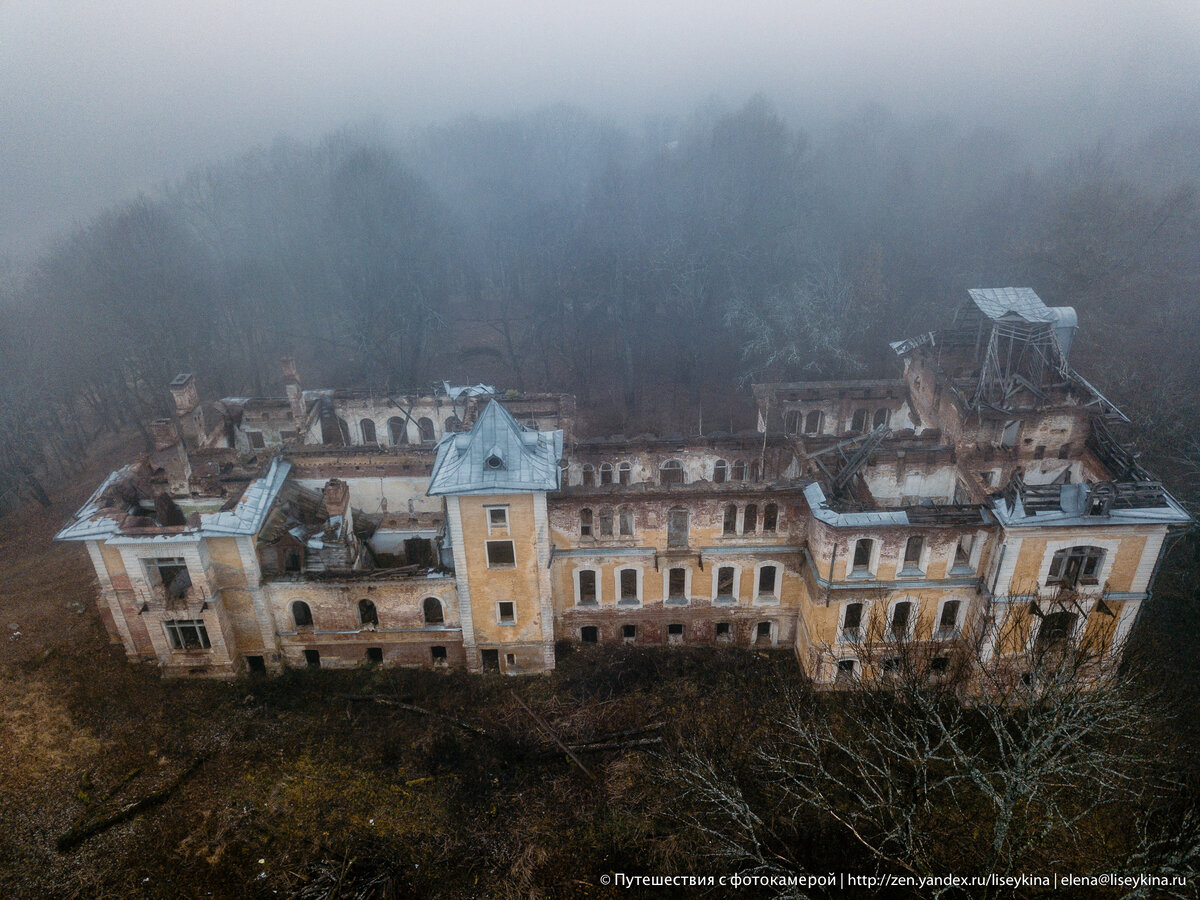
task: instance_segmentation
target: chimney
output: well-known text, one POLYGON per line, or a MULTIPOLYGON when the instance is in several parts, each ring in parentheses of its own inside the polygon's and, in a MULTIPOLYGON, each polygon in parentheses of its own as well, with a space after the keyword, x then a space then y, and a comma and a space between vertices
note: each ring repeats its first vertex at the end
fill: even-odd
POLYGON ((191 467, 184 442, 180 440, 174 421, 170 419, 160 419, 151 423, 151 431, 154 441, 155 452, 150 456, 152 467, 163 470, 169 489, 174 494, 186 495, 190 488, 191 467))
POLYGON ((156 452, 168 449, 179 442, 179 436, 176 430, 175 423, 170 419, 160 419, 151 423, 150 428, 154 442, 154 448, 156 452))
POLYGON ((284 356, 280 361, 287 399, 291 408, 293 418, 299 428, 306 417, 306 407, 301 386, 296 367, 295 358, 291 356, 284 356))
POLYGON ((186 440, 197 444, 204 431, 203 408, 201 404, 194 376, 190 373, 181 373, 172 380, 169 387, 173 399, 175 415, 185 442, 186 440))
POLYGON ((339 479, 332 479, 325 484, 322 492, 328 519, 337 516, 341 516, 343 526, 342 535, 352 534, 352 514, 349 500, 350 496, 349 486, 346 482, 339 479))

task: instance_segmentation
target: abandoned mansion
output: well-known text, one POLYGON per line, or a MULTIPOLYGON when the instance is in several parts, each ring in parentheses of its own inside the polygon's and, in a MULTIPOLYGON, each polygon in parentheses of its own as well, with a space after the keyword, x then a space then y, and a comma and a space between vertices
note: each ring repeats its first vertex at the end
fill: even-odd
POLYGON ((565 642, 789 647, 813 681, 834 683, 877 674, 896 663, 887 646, 925 646, 931 678, 967 647, 973 659, 999 659, 1091 639, 1115 655, 1147 600, 1167 536, 1191 523, 1186 511, 1112 434, 1123 415, 1068 363, 1077 317, 1070 307, 1049 308, 1028 288, 972 290, 945 328, 891 345, 904 366, 897 379, 756 384, 757 431, 681 437, 579 435, 573 397, 455 386, 384 396, 365 391, 303 390, 293 361, 283 360, 284 396, 204 400, 193 375, 179 375, 170 385, 174 414, 154 424, 154 452, 111 473, 57 537, 85 544, 97 573, 101 617, 130 659, 152 662, 171 674, 229 675, 294 667, 345 667, 372 663, 532 673, 551 669, 565 642))

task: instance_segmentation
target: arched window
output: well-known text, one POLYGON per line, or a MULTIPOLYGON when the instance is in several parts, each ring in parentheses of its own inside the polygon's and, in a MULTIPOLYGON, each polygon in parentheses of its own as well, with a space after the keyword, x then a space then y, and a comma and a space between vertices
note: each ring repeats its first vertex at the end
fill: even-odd
POLYGON ((823 417, 821 411, 817 410, 811 410, 805 418, 804 433, 812 435, 821 433, 823 424, 823 417))
POLYGON ((1060 651, 1068 645, 1074 633, 1077 620, 1077 614, 1065 611, 1046 613, 1041 622, 1035 643, 1035 652, 1039 654, 1046 652, 1060 651))
POLYGON ((595 485, 595 472, 594 467, 590 464, 585 464, 582 468, 582 485, 585 486, 590 487, 595 485))
POLYGON ((611 463, 604 462, 606 463, 601 464, 599 471, 601 485, 609 485, 613 483, 613 467, 611 463))
POLYGON ((394 416, 387 420, 387 427, 389 439, 392 445, 407 445, 409 441, 406 421, 402 417, 394 416))
POLYGON ((957 636, 959 627, 958 623, 961 606, 961 600, 948 600, 943 603, 934 638, 939 639, 947 639, 957 636))
POLYGON ((776 532, 778 523, 778 506, 774 503, 768 503, 764 510, 762 531, 765 533, 772 533, 776 532))
POLYGON ((593 511, 589 508, 584 508, 580 510, 580 537, 592 537, 594 533, 593 530, 593 511))
POLYGON ((358 609, 361 626, 378 626, 378 617, 375 605, 370 599, 361 599, 358 603, 358 609))
POLYGON ((723 459, 718 459, 714 466, 713 483, 725 483, 728 475, 728 463, 723 459))
POLYGON ((792 410, 786 413, 784 421, 785 427, 785 431, 790 434, 795 434, 799 433, 802 418, 802 414, 798 411, 792 410))
POLYGON ((890 410, 886 408, 881 408, 875 411, 873 422, 873 427, 887 426, 890 418, 890 410))
POLYGON ((896 602, 893 606, 889 626, 889 635, 892 640, 903 640, 909 637, 913 619, 913 605, 911 601, 904 600, 896 602))
POLYGON ((749 476, 751 481, 757 482, 761 480, 760 464, 759 460, 753 460, 750 465, 749 470, 749 476))
POLYGON ((851 433, 865 433, 867 429, 868 413, 867 409, 858 409, 853 413, 851 429, 851 433))
POLYGON ((618 474, 618 483, 624 485, 629 485, 631 482, 631 475, 632 467, 630 462, 621 462, 618 466, 617 472, 618 474))
POLYGON ((439 625, 444 623, 444 613, 442 603, 438 598, 432 597, 426 597, 423 602, 423 616, 425 625, 439 625))
POLYGON ((612 537, 614 533, 614 513, 613 509, 608 507, 599 509, 598 518, 598 531, 600 536, 612 537))
POLYGON ((455 433, 463 431, 463 422, 456 416, 449 416, 444 423, 444 433, 455 433))
POLYGON ((352 444, 350 429, 346 421, 339 417, 337 421, 343 445, 348 446, 352 444))
POLYGON ((418 427, 421 443, 431 443, 435 441, 435 430, 433 421, 427 417, 421 417, 418 421, 418 427))
POLYGON ((662 464, 660 471, 660 480, 662 484, 681 484, 685 483, 684 470, 682 464, 679 460, 668 460, 662 464))
POLYGON ((757 504, 748 504, 745 508, 743 516, 743 534, 754 534, 757 530, 757 504))
POLYGON ((736 535, 737 531, 737 506, 734 504, 729 504, 724 508, 723 529, 723 535, 736 535))
POLYGON ((634 533, 634 517, 632 507, 622 507, 619 512, 619 532, 621 536, 632 536, 634 533))
POLYGON ((362 419, 360 422, 360 428, 363 444, 373 444, 377 443, 375 423, 370 419, 362 419))
POLYGON ((296 628, 308 628, 313 626, 313 620, 311 610, 309 606, 306 602, 297 600, 292 603, 291 608, 292 616, 294 620, 296 628))
POLYGON ((1047 585, 1058 585, 1069 589, 1079 585, 1096 585, 1099 581, 1099 575, 1106 552, 1102 548, 1087 546, 1077 546, 1057 551, 1053 556, 1046 581, 1047 585))
POLYGON ((733 463, 731 473, 731 480, 735 482, 746 481, 746 473, 747 469, 745 461, 738 460, 733 463))

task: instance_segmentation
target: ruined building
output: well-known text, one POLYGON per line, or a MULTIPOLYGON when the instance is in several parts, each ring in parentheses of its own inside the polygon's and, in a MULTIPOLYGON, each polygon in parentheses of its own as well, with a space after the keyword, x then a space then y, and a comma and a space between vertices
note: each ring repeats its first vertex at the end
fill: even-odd
POLYGON ((166 672, 229 675, 299 666, 337 667, 376 663, 532 673, 553 668, 557 643, 714 644, 792 648, 804 672, 818 682, 838 682, 889 668, 895 660, 863 653, 865 643, 929 646, 932 678, 965 646, 984 659, 1091 637, 1118 649, 1146 599, 1168 534, 1190 523, 1183 508, 1110 433, 1124 416, 1068 364, 1075 311, 1049 308, 1029 289, 972 290, 947 328, 892 345, 904 365, 902 378, 757 385, 758 431, 687 437, 588 437, 576 434, 574 401, 569 396, 499 393, 486 384, 393 396, 302 389, 294 365, 284 360, 286 397, 202 401, 193 376, 181 374, 170 386, 176 414, 155 425, 156 451, 110 475, 57 537, 85 543, 97 571, 103 621, 131 659, 154 662, 166 672))

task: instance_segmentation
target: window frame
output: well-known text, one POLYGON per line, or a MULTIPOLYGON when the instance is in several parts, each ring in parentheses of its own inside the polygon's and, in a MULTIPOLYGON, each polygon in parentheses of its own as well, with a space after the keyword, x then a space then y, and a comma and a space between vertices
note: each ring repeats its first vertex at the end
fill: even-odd
POLYGON ((497 625, 507 627, 517 626, 516 607, 515 601, 509 600, 504 601, 496 601, 496 607, 497 625), (505 607, 510 607, 508 616, 505 615, 505 607))
POLYGON ((601 572, 598 568, 590 566, 582 566, 574 569, 573 576, 576 607, 591 608, 600 606, 602 601, 601 592, 601 572), (594 600, 584 602, 582 591, 582 578, 584 574, 591 574, 593 578, 593 592, 594 600))
POLYGON ((614 595, 618 606, 629 607, 641 606, 643 602, 643 571, 641 567, 626 565, 614 568, 614 595), (634 572, 634 585, 636 592, 635 596, 629 598, 623 595, 622 586, 622 577, 625 572, 634 572))
POLYGON ((515 541, 510 539, 506 540, 485 540, 485 557, 488 569, 514 569, 517 565, 515 551, 515 541), (512 558, 512 562, 494 562, 492 556, 492 546, 498 546, 508 544, 510 550, 510 554, 512 558))
POLYGON ((203 617, 197 619, 165 619, 162 624, 171 649, 176 652, 204 652, 213 649, 203 617), (197 646, 189 646, 187 636, 188 632, 193 635, 197 646))
POLYGON ((499 505, 484 505, 485 517, 489 536, 496 533, 502 533, 506 535, 510 533, 509 504, 501 504, 499 505), (500 513, 503 521, 498 523, 493 521, 496 513, 500 513))

